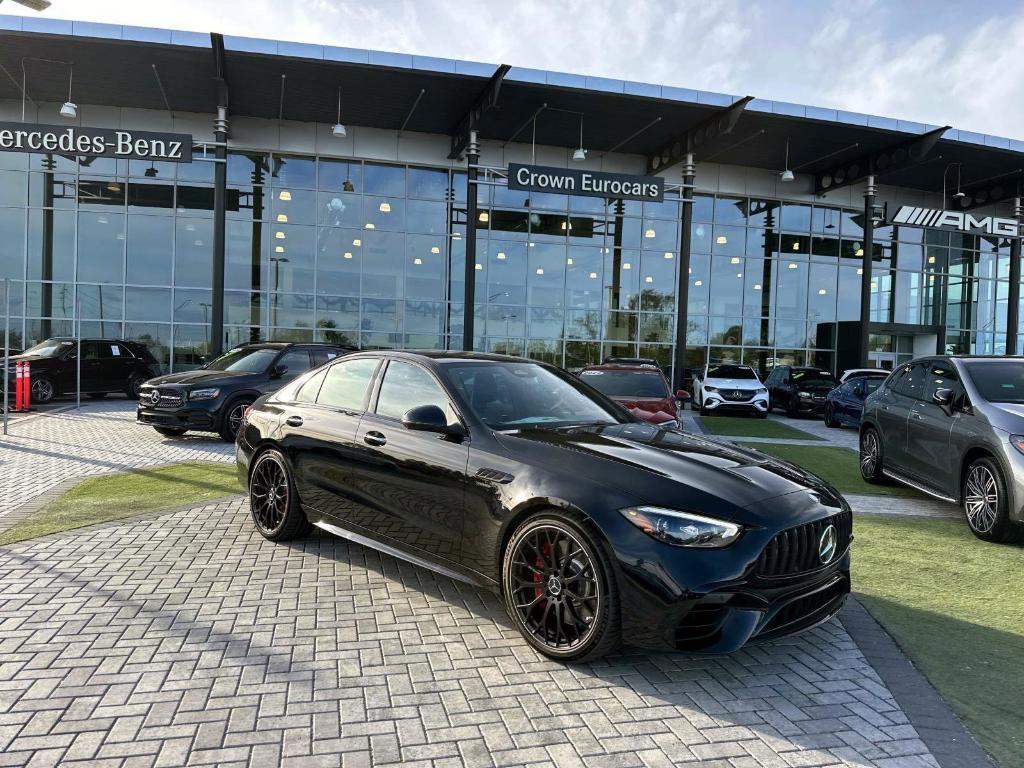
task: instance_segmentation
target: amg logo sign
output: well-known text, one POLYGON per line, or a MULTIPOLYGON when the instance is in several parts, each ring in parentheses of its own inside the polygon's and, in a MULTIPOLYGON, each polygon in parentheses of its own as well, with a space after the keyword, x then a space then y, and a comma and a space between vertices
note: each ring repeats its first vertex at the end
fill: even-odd
POLYGON ((964 232, 1016 237, 1020 235, 1017 222, 1011 218, 1001 218, 989 216, 976 217, 969 213, 907 206, 901 206, 890 223, 929 228, 946 228, 964 232))

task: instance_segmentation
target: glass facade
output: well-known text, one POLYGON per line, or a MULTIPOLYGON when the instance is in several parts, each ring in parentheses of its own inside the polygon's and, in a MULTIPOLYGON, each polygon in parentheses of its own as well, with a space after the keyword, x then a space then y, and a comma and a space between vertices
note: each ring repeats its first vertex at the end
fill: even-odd
MULTIPOLYGON (((252 340, 326 340, 372 347, 459 348, 462 340, 467 183, 464 172, 376 162, 252 152, 229 155, 224 312, 226 345, 252 340)), ((0 279, 11 278, 12 347, 26 346, 49 336, 73 334, 78 316, 82 334, 142 340, 169 370, 198 366, 210 347, 214 163, 199 158, 184 164, 0 153, 0 279)), ((477 349, 524 355, 576 369, 610 355, 651 357, 671 367, 678 305, 680 191, 670 187, 659 204, 509 190, 498 170, 483 172, 478 194, 475 328, 477 349)), ((712 360, 746 362, 764 370, 779 362, 834 366, 838 324, 859 319, 862 235, 859 211, 750 197, 698 194, 694 202, 687 316, 687 368, 712 360)), ((944 329, 948 350, 1000 354, 1005 346, 1009 246, 1006 241, 930 230, 884 227, 875 231, 870 315, 874 323, 944 329)))

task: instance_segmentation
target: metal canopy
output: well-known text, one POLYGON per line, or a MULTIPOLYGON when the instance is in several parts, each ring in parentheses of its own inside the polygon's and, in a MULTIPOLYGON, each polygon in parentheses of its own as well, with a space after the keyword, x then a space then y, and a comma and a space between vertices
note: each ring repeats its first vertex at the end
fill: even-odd
MULTIPOLYGON (((399 131, 408 117, 404 130, 450 136, 475 102, 493 70, 399 66, 384 56, 382 65, 231 49, 222 53, 232 117, 254 117, 334 124, 339 86, 342 94, 342 123, 399 131)), ((74 62, 74 101, 84 104, 216 114, 217 85, 209 40, 183 44, 2 30, 0 33, 0 98, 20 101, 21 59, 32 57, 74 62), (168 95, 165 103, 153 66, 168 95)), ((543 104, 548 106, 536 119, 537 144, 575 149, 579 144, 580 112, 583 120, 583 143, 593 159, 610 150, 650 159, 691 128, 728 107, 730 100, 708 103, 643 95, 517 79, 514 70, 502 81, 500 103, 479 117, 479 139, 506 142, 543 104)), ((782 171, 787 138, 791 166, 814 176, 859 156, 870 155, 915 136, 903 130, 767 111, 761 102, 749 103, 729 141, 722 141, 697 160, 782 171)), ((939 139, 925 162, 885 171, 885 185, 941 192, 943 167, 950 162, 962 163, 963 188, 1024 168, 1024 153, 966 141, 939 139)), ((67 67, 28 61, 27 94, 34 101, 60 104, 67 95, 67 67)), ((55 116, 39 114, 40 122, 56 122, 55 116)))

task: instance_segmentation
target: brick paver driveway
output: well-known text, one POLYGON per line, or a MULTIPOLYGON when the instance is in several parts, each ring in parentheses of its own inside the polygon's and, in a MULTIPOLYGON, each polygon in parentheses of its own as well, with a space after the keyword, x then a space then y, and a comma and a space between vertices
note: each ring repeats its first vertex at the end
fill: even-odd
MULTIPOLYGON (((688 763, 725 768, 752 766, 938 766, 895 699, 837 620, 796 638, 713 658, 628 651, 590 665, 568 667, 542 659, 512 629, 494 596, 343 540, 320 534, 288 545, 267 543, 253 531, 244 499, 120 522, 0 548, 0 765, 402 765, 663 766, 688 763)), ((121 433, 124 419, 100 412, 94 422, 71 426, 91 430, 90 451, 101 451, 103 430, 151 442, 149 430, 121 433)), ((142 449, 109 441, 109 451, 88 460, 106 466, 142 449)))

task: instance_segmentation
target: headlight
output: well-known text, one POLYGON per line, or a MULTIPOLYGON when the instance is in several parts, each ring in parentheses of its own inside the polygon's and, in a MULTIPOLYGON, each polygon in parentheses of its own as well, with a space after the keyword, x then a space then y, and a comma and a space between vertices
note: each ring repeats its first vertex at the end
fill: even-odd
POLYGON ((704 388, 706 392, 711 392, 715 393, 719 391, 717 387, 716 387, 705 385, 704 388))
POLYGON ((801 398, 807 399, 811 398, 811 394, 808 392, 804 391, 800 391, 797 395, 801 398))
POLYGON ((621 514, 628 520, 653 538, 671 545, 688 547, 717 548, 728 546, 740 536, 742 530, 739 525, 719 520, 662 508, 642 506, 620 510, 621 514))
POLYGON ((1019 451, 1024 454, 1024 435, 1010 435, 1009 438, 1010 443, 1019 451))
POLYGON ((188 399, 192 401, 201 400, 207 400, 216 398, 219 394, 219 388, 206 388, 204 389, 199 389, 193 390, 188 394, 188 399))
POLYGON ((660 427, 670 428, 674 428, 678 426, 678 422, 674 419, 670 419, 672 420, 668 420, 655 424, 660 427))

